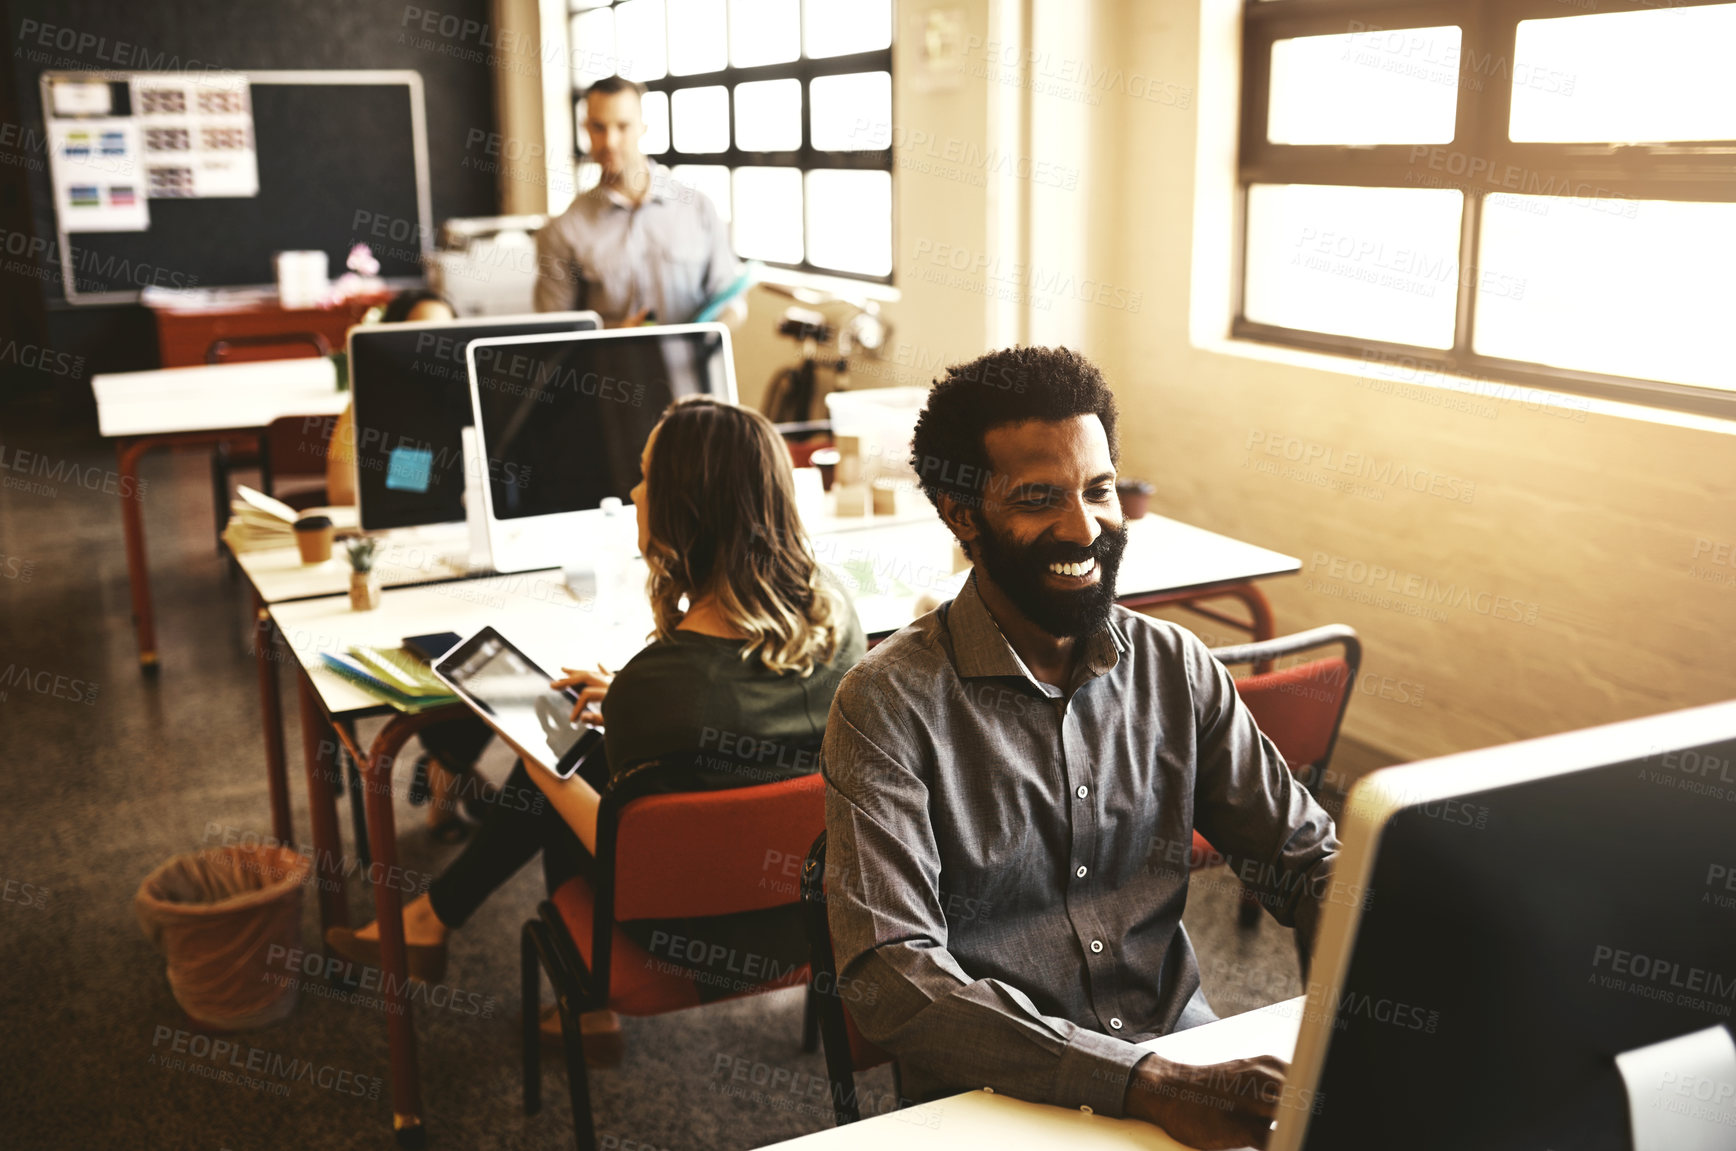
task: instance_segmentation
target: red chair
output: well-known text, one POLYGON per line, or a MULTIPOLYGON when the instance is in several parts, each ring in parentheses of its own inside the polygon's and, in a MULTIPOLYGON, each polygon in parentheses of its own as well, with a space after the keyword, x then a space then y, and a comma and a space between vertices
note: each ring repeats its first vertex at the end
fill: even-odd
POLYGON ((889 1062, 893 1057, 860 1034, 844 1005, 844 997, 840 989, 827 914, 824 881, 827 836, 823 830, 812 844, 802 870, 801 893, 804 925, 809 945, 811 974, 809 1010, 817 1013, 820 1033, 823 1039, 836 1125, 841 1126, 861 1119, 860 1101, 855 1084, 855 1074, 889 1062))
MULTIPOLYGON (((1357 633, 1347 625, 1327 625, 1275 639, 1214 649, 1212 655, 1225 665, 1248 663, 1257 665, 1321 648, 1341 645, 1343 654, 1238 679, 1235 687, 1263 733, 1273 742, 1293 772, 1314 795, 1325 776, 1360 665, 1361 647, 1357 633)), ((1196 830, 1189 866, 1194 871, 1224 860, 1196 830)), ((1256 899, 1245 892, 1239 915, 1243 927, 1258 921, 1260 906, 1256 899)))
MULTIPOLYGON (((602 796, 598 817, 596 864, 601 880, 595 891, 583 878, 566 882, 523 928, 521 960, 524 1040, 524 1110, 528 1116, 540 1111, 539 972, 548 972, 560 1013, 577 1146, 583 1151, 597 1150, 580 1025, 582 1013, 605 1009, 632 1016, 663 1014, 700 1005, 697 983, 684 972, 672 972, 617 928, 622 920, 715 916, 796 904, 800 897, 766 867, 768 858, 796 858, 824 825, 824 783, 817 773, 785 781, 716 791, 669 793, 655 790, 669 768, 654 760, 616 776, 602 796)), ((807 984, 809 967, 804 965, 722 998, 735 998, 807 984)), ((815 1049, 817 1024, 811 997, 803 1035, 805 1050, 815 1049)))

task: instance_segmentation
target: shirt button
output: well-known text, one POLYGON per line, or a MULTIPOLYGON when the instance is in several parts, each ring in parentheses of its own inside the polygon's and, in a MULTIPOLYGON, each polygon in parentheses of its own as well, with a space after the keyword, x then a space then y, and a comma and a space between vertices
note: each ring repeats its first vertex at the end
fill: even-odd
POLYGON ((1077 797, 1083 799, 1087 797, 1089 793, 1089 790, 1087 786, 1082 785, 1077 788, 1076 793, 1077 797))
POLYGON ((1080 1111, 1088 1115, 1089 1115, 1094 1113, 1092 1107, 1088 1105, 1080 1105, 1080 1111))
POLYGON ((1104 946, 1101 940, 1093 940, 1090 945, 1090 948, 1093 953, 1102 953, 1104 946))
POLYGON ((1076 871, 1076 876, 1083 879, 1087 874, 1088 868, 1081 864, 1076 871))
POLYGON ((1123 1023, 1121 1019, 1117 1018, 1110 1018, 1109 1023, 1111 1029, 1116 1030, 1122 1029, 1123 1023))

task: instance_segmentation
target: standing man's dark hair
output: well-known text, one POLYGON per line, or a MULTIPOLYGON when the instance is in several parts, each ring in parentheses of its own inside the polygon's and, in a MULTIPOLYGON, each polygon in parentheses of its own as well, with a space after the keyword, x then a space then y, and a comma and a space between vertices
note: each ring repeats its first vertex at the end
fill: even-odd
POLYGON ((612 75, 597 80, 585 90, 582 99, 594 94, 611 95, 630 90, 642 99, 647 90, 644 84, 618 75, 612 75))
POLYGON ((1056 347, 1015 347, 990 352, 967 363, 950 366, 942 379, 936 381, 914 430, 911 461, 923 491, 938 509, 942 493, 966 507, 979 507, 984 497, 995 490, 990 461, 984 443, 985 434, 993 428, 1029 420, 1058 421, 1095 413, 1108 438, 1112 460, 1118 461, 1117 410, 1114 396, 1097 367, 1072 349, 1056 347))

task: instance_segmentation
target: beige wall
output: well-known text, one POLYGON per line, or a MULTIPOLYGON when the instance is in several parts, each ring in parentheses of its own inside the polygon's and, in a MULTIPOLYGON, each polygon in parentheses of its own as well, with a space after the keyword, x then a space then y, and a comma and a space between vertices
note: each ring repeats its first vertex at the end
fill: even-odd
POLYGON ((1305 558, 1303 575, 1268 585, 1282 631, 1346 621, 1364 635, 1368 687, 1422 697, 1419 705, 1365 694, 1349 710, 1347 732, 1405 758, 1420 757, 1736 697, 1736 568, 1709 562, 1736 540, 1736 439, 1729 434, 1425 388, 1382 392, 1357 376, 1204 351, 1189 339, 1190 258, 1222 259, 1227 221, 1204 212, 1204 234, 1195 235, 1196 164, 1228 164, 1222 133, 1198 136, 1201 119, 1215 120, 1211 68, 1200 74, 1200 8, 1189 0, 1128 0, 1114 6, 1130 61, 1189 87, 1208 102, 1205 116, 1146 101, 1123 101, 1117 176, 1128 194, 1111 230, 1121 239, 1101 246, 1117 281, 1145 293, 1140 316, 1099 315, 1093 329, 1101 359, 1125 405, 1124 470, 1153 479, 1164 512, 1305 558), (1430 471, 1475 486, 1468 503, 1377 482, 1371 492, 1325 492, 1314 485, 1334 476, 1320 465, 1299 469, 1282 455, 1326 452, 1430 471), (1431 595, 1471 593, 1461 606, 1428 603, 1431 595), (1253 470, 1258 459, 1279 466, 1278 474, 1253 470), (1358 564, 1394 572, 1377 581, 1358 564))

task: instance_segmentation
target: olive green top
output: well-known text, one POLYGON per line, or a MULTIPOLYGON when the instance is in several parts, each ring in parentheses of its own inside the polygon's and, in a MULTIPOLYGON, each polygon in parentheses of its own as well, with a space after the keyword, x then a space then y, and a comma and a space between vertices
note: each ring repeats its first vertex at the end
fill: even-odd
POLYGON ((771 672, 755 655, 744 660, 742 641, 685 631, 647 645, 618 672, 603 701, 607 758, 612 776, 648 760, 692 759, 692 768, 665 783, 670 790, 710 790, 778 781, 815 772, 832 698, 844 675, 866 653, 865 635, 847 594, 829 577, 826 582, 842 606, 840 644, 832 660, 805 677, 771 672))

